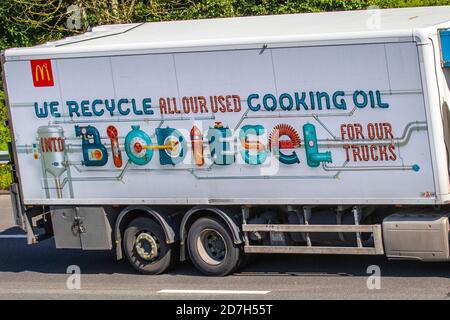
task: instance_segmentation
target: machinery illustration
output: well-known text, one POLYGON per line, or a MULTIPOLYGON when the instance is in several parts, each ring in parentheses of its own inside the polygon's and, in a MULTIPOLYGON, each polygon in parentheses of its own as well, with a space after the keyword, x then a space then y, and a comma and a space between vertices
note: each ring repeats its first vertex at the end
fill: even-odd
POLYGON ((290 154, 286 154, 281 151, 283 149, 292 149, 301 147, 301 141, 298 133, 291 125, 285 124, 279 124, 274 127, 269 136, 269 145, 270 149, 274 155, 278 158, 281 163, 290 165, 293 164, 300 163, 299 157, 295 151, 290 154), (285 139, 281 140, 280 137, 287 137, 288 140, 285 139))
POLYGON ((201 132, 198 128, 197 126, 193 126, 190 132, 192 148, 193 157, 194 161, 197 166, 203 166, 205 162, 204 159, 203 140, 203 136, 201 132))
POLYGON ((107 163, 108 159, 108 153, 105 146, 101 142, 100 135, 98 131, 95 127, 91 126, 81 126, 75 125, 75 133, 77 137, 82 137, 82 142, 83 160, 82 164, 86 166, 103 166, 107 163))
POLYGON ((168 128, 157 128, 156 133, 160 158, 160 165, 175 165, 181 163, 184 159, 186 155, 187 145, 186 141, 182 134, 177 129, 166 127, 168 128))
POLYGON ((315 126, 309 123, 308 123, 303 126, 303 130, 305 145, 306 154, 307 162, 308 166, 313 167, 317 167, 323 162, 328 163, 332 162, 331 152, 327 151, 328 152, 319 152, 316 131, 315 126))
POLYGON ((133 125, 132 130, 127 135, 125 139, 125 150, 130 162, 140 166, 148 164, 151 160, 155 149, 160 151, 160 164, 165 165, 170 164, 174 165, 183 161, 187 147, 185 139, 178 130, 171 128, 157 128, 156 133, 158 144, 153 144, 153 142, 149 135, 140 129, 139 125, 133 125))
MULTIPOLYGON (((62 127, 56 125, 40 126, 37 131, 37 142, 27 146, 27 153, 32 154, 34 159, 40 160, 43 174, 43 185, 47 198, 51 198, 51 191, 56 189, 56 196, 61 199, 67 186, 70 197, 73 197, 73 181, 120 181, 130 171, 148 170, 150 168, 138 168, 150 164, 155 150, 159 150, 159 165, 177 165, 183 161, 188 151, 187 140, 179 130, 170 127, 154 129, 157 143, 137 125, 133 125, 125 138, 120 138, 117 126, 109 125, 106 130, 107 137, 102 139, 97 128, 93 126, 75 126, 75 136, 81 138, 81 144, 67 142, 75 139, 71 137, 66 140, 62 127), (79 167, 80 161, 70 161, 69 154, 81 150, 83 156, 80 164, 90 168, 85 170, 79 167), (88 172, 115 172, 117 169, 118 174, 108 175, 83 175, 88 172), (108 164, 109 151, 115 168, 97 168, 108 164), (128 159, 124 161, 120 148, 122 142, 128 159), (69 169, 74 165, 78 174, 72 177, 69 169), (54 178, 53 182, 46 177, 49 175, 54 178), (132 163, 139 167, 128 166, 132 163)), ((265 163, 269 150, 282 164, 291 165, 300 163, 298 151, 294 150, 303 147, 298 131, 292 125, 281 123, 274 126, 269 135, 266 143, 263 136, 267 129, 262 125, 247 124, 239 128, 239 152, 246 164, 259 165, 265 163)), ((236 162, 233 131, 228 127, 224 127, 221 122, 216 122, 214 126, 209 128, 205 139, 199 128, 194 125, 189 132, 193 158, 193 167, 179 168, 178 172, 187 171, 197 179, 214 179, 229 178, 229 175, 222 176, 212 175, 206 176, 201 174, 202 170, 210 170, 212 165, 230 165, 236 162), (205 163, 205 143, 209 144, 209 152, 212 162, 211 166, 201 168, 205 163)), ((318 140, 315 126, 309 122, 302 126, 305 153, 308 167, 313 168, 321 167, 325 173, 336 172, 331 175, 310 175, 306 177, 334 179, 342 172, 368 170, 410 170, 416 172, 420 170, 419 165, 385 165, 373 166, 356 165, 350 166, 346 164, 334 166, 326 165, 333 162, 331 151, 320 152, 319 147, 341 147, 347 144, 364 146, 368 140, 318 140)), ((412 122, 407 125, 401 137, 389 139, 388 143, 399 146, 407 144, 413 131, 426 128, 425 123, 412 122)), ((385 139, 369 140, 373 150, 379 145, 387 150, 385 139)), ((250 177, 256 179, 279 179, 284 177, 259 175, 250 177)), ((305 177, 303 176, 289 175, 288 179, 305 177)), ((241 175, 232 175, 233 178, 240 179, 241 175)), ((156 167, 150 170, 164 170, 156 167)))
POLYGON ((258 137, 264 134, 265 128, 261 125, 246 125, 241 128, 240 132, 239 137, 242 147, 240 152, 242 157, 246 163, 253 165, 258 165, 264 163, 267 157, 266 148, 262 142, 255 140, 250 139, 251 136, 258 137))
MULTIPOLYGON (((65 172, 70 181, 70 169, 67 165, 67 157, 64 133, 63 129, 58 126, 40 126, 37 131, 41 163, 42 167, 44 188, 46 193, 47 198, 50 198, 50 190, 47 177, 49 173, 54 179, 54 187, 58 198, 63 198, 63 187, 61 181, 61 177, 65 172)), ((70 196, 73 197, 73 193, 72 184, 68 183, 70 196)))
POLYGON ((133 125, 131 131, 127 135, 125 139, 125 150, 130 162, 140 166, 145 165, 150 162, 153 156, 153 149, 147 147, 152 145, 152 141, 148 134, 141 130, 139 125, 133 125))
POLYGON ((117 128, 111 125, 107 127, 107 134, 110 139, 111 144, 111 148, 113 159, 114 164, 116 168, 121 168, 122 166, 122 158, 118 137, 118 133, 117 128))
POLYGON ((207 136, 208 141, 210 148, 211 157, 216 165, 232 165, 235 161, 235 157, 234 150, 231 150, 231 146, 230 141, 233 139, 231 130, 227 127, 223 127, 222 122, 216 122, 214 126, 209 128, 207 136))

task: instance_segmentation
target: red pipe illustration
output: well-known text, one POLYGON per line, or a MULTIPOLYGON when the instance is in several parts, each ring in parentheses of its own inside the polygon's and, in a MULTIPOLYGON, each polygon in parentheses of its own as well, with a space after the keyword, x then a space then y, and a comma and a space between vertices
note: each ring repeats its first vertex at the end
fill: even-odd
POLYGON ((301 143, 300 138, 297 132, 291 125, 285 124, 279 124, 274 127, 269 136, 269 146, 271 150, 274 147, 279 146, 280 149, 292 149, 300 147, 301 143), (287 136, 290 140, 283 140, 279 139, 283 136, 287 136))
POLYGON ((118 138, 118 132, 116 128, 112 125, 107 127, 107 134, 110 139, 111 143, 112 154, 113 156, 114 165, 118 168, 122 167, 122 159, 118 138))
POLYGON ((190 132, 191 139, 192 145, 192 149, 194 160, 197 166, 201 166, 204 164, 203 147, 203 136, 200 130, 195 126, 193 126, 190 132))

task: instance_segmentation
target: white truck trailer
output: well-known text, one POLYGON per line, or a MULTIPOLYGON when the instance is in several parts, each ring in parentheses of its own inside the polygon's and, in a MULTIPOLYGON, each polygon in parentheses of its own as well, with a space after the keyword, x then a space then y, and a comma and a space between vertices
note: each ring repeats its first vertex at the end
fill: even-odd
POLYGON ((98 26, 83 34, 29 48, 11 48, 2 53, 3 76, 9 112, 9 125, 12 134, 11 161, 15 181, 11 188, 15 219, 27 232, 29 244, 54 236, 57 248, 78 248, 86 250, 116 250, 118 260, 124 257, 141 273, 160 274, 178 261, 188 259, 206 275, 226 275, 237 269, 249 254, 268 253, 385 255, 391 259, 416 259, 424 261, 450 261, 448 204, 450 200, 449 163, 450 6, 418 8, 305 14, 98 26))

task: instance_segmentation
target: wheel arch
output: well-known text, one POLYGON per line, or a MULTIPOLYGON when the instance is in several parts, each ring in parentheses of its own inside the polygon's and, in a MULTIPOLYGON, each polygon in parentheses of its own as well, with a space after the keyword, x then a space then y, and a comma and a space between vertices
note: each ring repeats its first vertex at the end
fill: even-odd
POLYGON ((117 260, 121 260, 123 258, 122 245, 122 232, 128 223, 136 217, 143 216, 147 216, 151 218, 161 225, 165 235, 167 244, 170 244, 175 242, 179 239, 175 231, 176 229, 172 220, 159 209, 149 207, 145 206, 128 206, 121 211, 115 223, 115 234, 116 254, 117 260))
POLYGON ((212 217, 217 217, 225 223, 231 232, 235 244, 239 244, 243 243, 241 233, 238 224, 232 216, 233 214, 232 210, 227 208, 208 206, 195 206, 188 210, 184 215, 180 225, 180 261, 186 261, 186 241, 188 232, 187 227, 191 225, 198 218, 207 216, 212 217))

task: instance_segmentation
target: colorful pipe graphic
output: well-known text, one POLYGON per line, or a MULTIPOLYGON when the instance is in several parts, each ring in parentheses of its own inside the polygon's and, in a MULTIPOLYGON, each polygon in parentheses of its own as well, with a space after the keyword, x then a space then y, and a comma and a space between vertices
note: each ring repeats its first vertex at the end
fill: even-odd
POLYGON ((108 159, 108 153, 105 146, 101 142, 100 134, 96 128, 92 126, 81 126, 75 125, 75 133, 77 137, 82 136, 82 147, 83 159, 82 164, 86 166, 103 166, 107 163, 108 159), (90 141, 93 139, 93 142, 90 141))
POLYGON ((107 127, 107 134, 110 139, 114 165, 118 168, 121 168, 123 163, 122 162, 121 150, 120 150, 118 138, 118 132, 116 128, 116 127, 111 125, 107 127))
POLYGON ((297 153, 294 151, 290 154, 281 153, 281 149, 289 149, 300 148, 301 142, 298 132, 290 125, 286 124, 279 124, 274 127, 269 136, 269 146, 274 155, 278 158, 281 163, 290 165, 293 164, 300 163, 297 153), (281 140, 280 137, 288 137, 290 140, 281 140))
POLYGON ((204 159, 203 140, 203 136, 201 132, 198 128, 198 127, 194 125, 191 130, 190 132, 192 147, 193 156, 195 164, 198 166, 203 166, 205 162, 204 159))
POLYGON ((247 164, 255 165, 259 165, 265 162, 267 155, 266 148, 259 140, 253 141, 249 139, 252 136, 258 137, 264 134, 265 128, 261 125, 246 125, 241 128, 239 136, 243 149, 240 152, 242 157, 247 164), (256 150, 256 154, 252 154, 250 150, 256 150))
POLYGON ((303 126, 303 130, 305 145, 307 161, 308 166, 313 167, 318 167, 321 162, 330 163, 332 162, 331 152, 327 151, 328 152, 319 152, 317 140, 316 130, 314 125, 308 123, 303 126))
POLYGON ((152 141, 150 137, 145 132, 141 130, 139 125, 133 125, 131 130, 127 135, 125 139, 125 151, 128 157, 130 162, 140 166, 145 165, 150 162, 153 156, 153 149, 144 147, 152 145, 152 141))
POLYGON ((216 122, 215 126, 209 128, 207 136, 208 141, 210 148, 211 157, 215 165, 232 165, 235 161, 235 156, 234 152, 231 148, 230 140, 232 139, 232 132, 228 127, 224 127, 221 122, 216 122))
POLYGON ((184 159, 186 155, 187 144, 181 132, 176 129, 167 127, 168 128, 157 128, 156 133, 158 144, 157 148, 159 149, 160 163, 162 165, 175 165, 181 163, 184 159))

